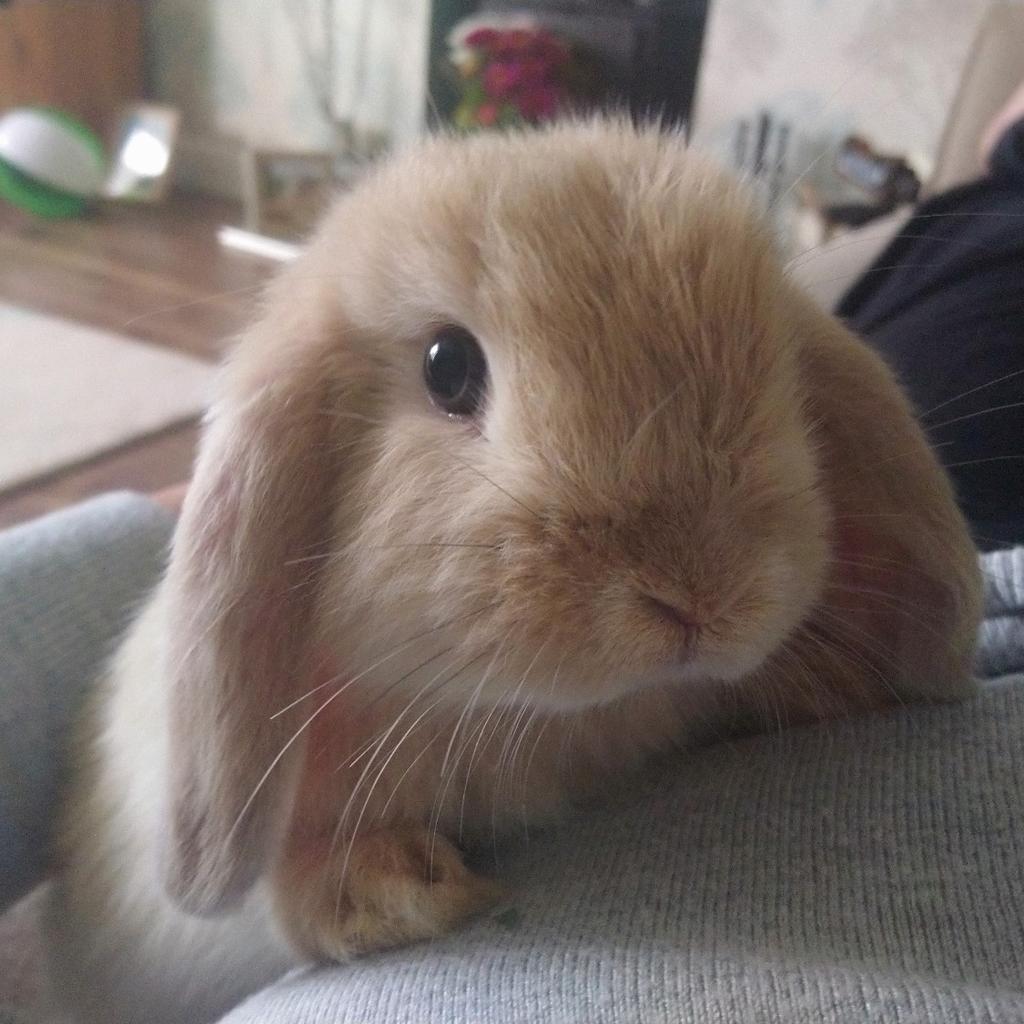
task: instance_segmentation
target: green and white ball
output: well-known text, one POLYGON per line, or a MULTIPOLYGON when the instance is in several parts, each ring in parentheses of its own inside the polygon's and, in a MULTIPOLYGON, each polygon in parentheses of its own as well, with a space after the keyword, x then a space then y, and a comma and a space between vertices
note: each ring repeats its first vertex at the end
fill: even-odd
POLYGON ((63 112, 47 108, 17 108, 0 117, 0 196, 36 215, 47 217, 73 216, 81 212, 89 200, 100 195, 106 176, 106 156, 102 142, 88 127, 63 112))

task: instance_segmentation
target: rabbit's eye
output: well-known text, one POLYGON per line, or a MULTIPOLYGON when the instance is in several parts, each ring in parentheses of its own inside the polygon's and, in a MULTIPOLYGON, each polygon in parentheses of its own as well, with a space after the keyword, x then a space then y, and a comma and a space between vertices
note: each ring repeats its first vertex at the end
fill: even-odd
POLYGON ((485 391, 487 375, 487 364, 479 344, 469 330, 456 326, 446 326, 437 331, 426 350, 424 361, 424 379, 432 399, 440 408, 451 415, 471 415, 477 411, 485 391))

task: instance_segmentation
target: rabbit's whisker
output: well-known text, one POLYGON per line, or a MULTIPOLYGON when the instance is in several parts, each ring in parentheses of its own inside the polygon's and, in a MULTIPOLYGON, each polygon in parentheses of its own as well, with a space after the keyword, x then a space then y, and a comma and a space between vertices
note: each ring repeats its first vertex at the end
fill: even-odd
MULTIPOLYGON (((538 721, 541 717, 542 709, 539 704, 534 704, 528 718, 520 730, 519 735, 512 749, 510 760, 509 785, 509 793, 510 801, 514 801, 516 788, 515 767, 520 755, 525 748, 524 743, 529 734, 538 726, 538 721)), ((525 774, 521 774, 519 782, 519 801, 522 808, 523 827, 525 837, 529 839, 529 832, 528 815, 526 809, 528 801, 529 789, 528 780, 525 774)))
POLYGON ((907 518, 907 513, 847 513, 831 517, 835 522, 844 521, 855 519, 880 518, 885 518, 902 519, 907 518))
MULTIPOLYGON (((869 472, 879 467, 898 460, 902 458, 914 457, 920 455, 920 448, 915 446, 873 462, 865 466, 861 467, 864 472, 869 472)), ((955 441, 944 441, 946 442, 935 443, 929 442, 929 447, 933 450, 935 450, 955 444, 955 441)))
MULTIPOLYGON (((402 677, 393 681, 387 685, 376 690, 370 698, 358 706, 358 711, 364 714, 385 699, 407 681, 406 677, 402 677)), ((348 761, 339 766, 337 770, 347 767, 354 767, 366 754, 368 750, 374 743, 378 737, 374 736, 359 747, 352 755, 348 761)), ((479 614, 487 609, 483 608, 472 614, 479 614)))
POLYGON ((945 464, 947 469, 1000 461, 1018 461, 1024 459, 1024 454, 1007 454, 980 458, 949 463, 945 464))
POLYGON ((874 573, 898 573, 903 572, 910 573, 927 580, 931 578, 928 573, 911 563, 894 559, 872 558, 870 556, 864 555, 857 558, 850 558, 830 557, 830 565, 848 568, 854 570, 862 570, 874 573))
MULTIPOLYGON (((810 247, 797 254, 786 263, 784 269, 787 273, 809 265, 822 256, 834 252, 847 247, 887 237, 889 232, 881 231, 871 235, 865 235, 830 246, 828 242, 810 247)), ((985 252, 993 253, 998 251, 994 247, 971 241, 950 238, 939 234, 900 232, 892 236, 892 241, 899 239, 932 240, 955 244, 985 252)))
POLYGON ((411 760, 409 764, 399 777, 381 808, 378 817, 384 820, 391 805, 406 779, 419 762, 431 749, 443 733, 443 729, 438 729, 427 739, 419 753, 411 760))
POLYGON ((933 413, 942 408, 975 393, 1024 374, 1024 368, 997 377, 985 383, 971 388, 943 401, 920 414, 919 419, 924 420, 933 413))
POLYGON ((543 522, 544 518, 541 514, 511 493, 469 462, 449 451, 448 456, 463 466, 476 474, 519 506, 539 520, 543 522))
POLYGON ((1003 548, 1010 546, 1010 544, 1005 537, 1001 538, 997 538, 972 532, 972 536, 977 540, 983 541, 997 546, 1003 548))
MULTIPOLYGON (((549 711, 540 726, 528 753, 526 759, 523 774, 524 786, 527 784, 532 766, 544 734, 556 717, 556 713, 549 711)), ((559 675, 563 666, 565 655, 563 654, 556 667, 551 680, 548 691, 549 698, 553 695, 559 675)))
POLYGON ((1024 407, 1024 401, 1018 401, 994 406, 946 420, 936 424, 928 424, 928 430, 937 430, 943 427, 970 419, 1000 411, 1024 407))
POLYGON ((873 266, 865 270, 857 270, 823 279, 816 279, 813 283, 819 285, 835 283, 865 277, 870 274, 876 274, 886 271, 907 268, 922 269, 938 267, 945 265, 942 261, 930 261, 928 262, 905 262, 873 266))
POLYGON ((619 461, 620 474, 626 465, 634 446, 647 428, 660 412, 667 407, 676 398, 689 383, 687 380, 682 381, 660 400, 656 404, 642 419, 623 448, 619 461))
MULTIPOLYGON (((385 759, 376 776, 372 781, 351 834, 339 877, 335 910, 335 920, 340 914, 341 901, 344 891, 344 883, 353 845, 358 835, 360 825, 377 786, 390 764, 407 739, 442 698, 439 697, 416 717, 385 759)), ((331 846, 332 854, 347 815, 347 810, 341 818, 335 831, 331 846)), ((402 777, 406 775, 429 748, 429 741, 418 756, 408 767, 402 777)), ((390 804, 397 790, 396 785, 386 803, 390 804)), ((368 764, 366 771, 373 765, 377 751, 368 764)), ((352 797, 358 792, 358 784, 353 790, 352 797)))
POLYGON ((880 644, 878 638, 862 627, 856 626, 847 618, 828 608, 823 607, 816 610, 816 616, 821 616, 827 621, 822 624, 829 633, 837 629, 846 634, 854 634, 860 640, 864 652, 880 659, 893 669, 899 672, 899 664, 896 658, 880 644))
POLYGON ((469 719, 475 709, 480 696, 504 648, 504 640, 496 648, 490 661, 469 698, 465 702, 462 710, 456 721, 444 753, 439 771, 439 780, 441 784, 434 800, 430 817, 432 823, 436 821, 435 815, 440 816, 447 791, 457 771, 458 760, 453 761, 449 772, 449 767, 452 751, 458 736, 464 725, 469 719))
POLYGON ((248 294, 261 292, 266 288, 265 283, 253 285, 217 292, 171 305, 150 310, 127 319, 120 324, 120 329, 124 330, 150 318, 177 312, 206 304, 211 304, 221 299, 238 297, 248 294))
MULTIPOLYGON (((818 156, 811 160, 798 176, 767 206, 767 212, 770 213, 781 205, 784 201, 828 154, 828 149, 822 149, 818 156)), ((845 77, 839 85, 827 98, 822 108, 827 111, 830 106, 846 87, 860 72, 860 66, 845 77)))
POLYGON ((799 675, 799 682, 795 682, 792 675, 789 675, 787 681, 795 686, 801 694, 805 696, 814 715, 820 720, 827 719, 839 710, 839 703, 829 689, 816 678, 803 655, 792 643, 788 642, 779 650, 783 657, 792 663, 792 667, 799 675))
POLYGON ((458 542, 411 542, 380 545, 372 545, 371 550, 382 550, 416 548, 459 548, 489 550, 497 550, 502 546, 498 544, 468 543, 458 542))
POLYGON ((334 418, 339 419, 351 420, 367 424, 373 426, 387 426, 387 421, 381 418, 374 418, 361 413, 334 410, 330 413, 334 418))
POLYGON ((905 704, 904 700, 876 666, 846 640, 831 629, 825 636, 807 629, 801 634, 807 641, 826 651, 836 655, 858 670, 865 669, 876 678, 885 690, 901 705, 905 704))
POLYGON ((997 213, 989 211, 964 211, 960 212, 954 212, 923 214, 919 214, 915 215, 917 219, 967 218, 975 217, 980 218, 1013 219, 1024 218, 1024 214, 1008 212, 1002 213, 997 213))
POLYGON ((869 587, 857 587, 831 582, 829 588, 847 594, 873 597, 883 607, 901 614, 933 635, 938 641, 945 643, 946 637, 935 627, 934 623, 929 623, 913 612, 898 596, 886 591, 869 587))
MULTIPOLYGON (((826 97, 819 112, 819 116, 829 112, 837 100, 854 80, 860 76, 864 75, 875 55, 869 52, 865 57, 857 61, 852 69, 826 97)), ((767 205, 766 209, 769 214, 780 206, 783 202, 830 152, 829 148, 823 148, 816 158, 810 161, 790 185, 778 195, 767 205)), ((911 96, 905 99, 912 100, 911 96)))
MULTIPOLYGON (((477 724, 469 733, 454 759, 452 774, 454 774, 470 744, 474 744, 468 761, 463 771, 463 789, 460 804, 460 827, 459 836, 460 842, 462 837, 462 827, 473 768, 482 749, 481 745, 486 735, 488 740, 493 736, 494 730, 488 736, 488 726, 494 720, 496 729, 505 708, 495 701, 477 724)), ((434 831, 436 837, 436 826, 434 831)))
MULTIPOLYGON (((477 609, 448 619, 437 625, 411 636, 400 642, 387 654, 344 684, 346 687, 363 678, 369 673, 395 656, 406 647, 416 641, 438 632, 456 623, 483 613, 494 606, 495 602, 477 609)), ((285 713, 315 693, 335 683, 342 677, 340 673, 313 688, 270 716, 272 720, 285 713)))
MULTIPOLYGON (((356 676, 349 680, 332 693, 296 730, 275 756, 257 782, 252 792, 240 811, 227 835, 229 840, 233 837, 249 809, 273 771, 292 746, 322 712, 329 706, 350 686, 361 676, 356 676)), ((438 656, 434 655, 427 663, 438 656)))
POLYGON ((527 734, 540 715, 542 709, 540 703, 532 702, 528 705, 531 709, 528 719, 523 723, 516 740, 511 749, 509 759, 509 783, 510 793, 515 783, 514 774, 514 765, 522 748, 527 734))
MULTIPOLYGON (((895 559, 877 555, 869 555, 861 553, 856 559, 831 558, 833 563, 872 570, 888 570, 908 572, 926 579, 930 579, 929 574, 915 565, 905 560, 895 559)), ((982 574, 992 580, 1003 583, 1015 583, 1015 577, 995 572, 979 564, 978 569, 982 574)))
MULTIPOLYGON (((338 819, 331 845, 333 851, 347 820, 360 789, 374 767, 377 758, 386 745, 388 740, 397 729, 405 717, 432 688, 437 681, 445 676, 451 669, 454 661, 447 663, 424 684, 410 699, 402 710, 393 718, 388 726, 373 739, 373 751, 356 782, 352 786, 351 791, 338 819)), ((419 670, 440 656, 450 654, 455 647, 451 647, 416 668, 414 672, 419 670)), ((353 836, 357 829, 352 830, 353 836)))
MULTIPOLYGON (((340 907, 340 902, 353 842, 358 835, 361 825, 377 787, 390 765, 411 735, 443 698, 438 697, 415 717, 405 731, 393 745, 371 781, 351 832, 351 836, 339 876, 339 903, 336 907, 336 915, 340 907)), ((377 755, 381 752, 389 736, 385 736, 374 756, 367 764, 366 772, 375 764, 377 755)), ((342 827, 347 819, 347 810, 339 820, 332 846, 333 850, 342 827)), ((353 791, 353 795, 358 793, 363 777, 353 791)), ((396 726, 406 712, 394 721, 396 726)), ((389 804, 397 789, 388 798, 389 804)), ((429 747, 429 743, 422 751, 420 757, 429 747)), ((411 710, 412 702, 407 710, 411 710)))
MULTIPOLYGON (((346 760, 336 767, 336 772, 355 767, 375 746, 380 739, 391 728, 389 723, 385 728, 368 739, 346 760)), ((358 711, 364 714, 378 704, 402 685, 407 679, 400 679, 394 681, 375 693, 371 699, 363 704, 359 705, 358 711)), ((422 691, 413 698, 414 701, 433 694, 443 689, 448 680, 442 680, 431 688, 430 684, 422 691)), ((449 650, 455 650, 454 644, 449 650)), ((439 676, 435 676, 433 682, 437 680, 439 676)))
MULTIPOLYGON (((374 734, 365 741, 345 760, 335 768, 335 772, 339 772, 345 769, 353 768, 370 753, 384 734, 388 732, 391 726, 392 719, 382 730, 374 734)), ((399 678, 375 692, 371 698, 358 706, 358 713, 364 714, 379 704, 409 680, 406 678, 399 678)), ((443 688, 447 680, 436 681, 440 678, 436 675, 429 685, 413 698, 414 701, 438 692, 443 688)), ((448 651, 455 650, 455 644, 448 651)))
MULTIPOLYGON (((498 795, 504 780, 507 759, 518 730, 524 719, 532 709, 528 702, 520 702, 519 699, 528 677, 529 667, 510 698, 509 710, 517 712, 509 725, 498 756, 492 787, 491 827, 493 844, 497 847, 497 805, 498 795)), ((535 664, 546 643, 539 648, 531 664, 535 664)))
MULTIPOLYGON (((450 664, 428 682, 393 721, 391 726, 382 738, 355 785, 340 814, 331 845, 332 853, 346 825, 359 790, 391 735, 414 706, 416 702, 437 679, 451 668, 450 664)), ((340 899, 345 880, 354 842, 378 781, 382 776, 404 742, 425 716, 443 698, 439 696, 434 703, 420 713, 389 754, 370 787, 354 824, 350 830, 350 838, 339 874, 339 901, 336 910, 340 911, 340 899)), ((481 652, 444 680, 446 684, 451 682, 483 657, 487 652, 481 652)))
POLYGON ((288 560, 283 563, 284 566, 292 566, 300 564, 318 561, 323 561, 336 556, 336 552, 330 552, 302 557, 288 560))
POLYGON ((759 689, 760 694, 764 699, 764 710, 762 714, 763 722, 768 723, 769 713, 774 720, 776 732, 781 733, 784 731, 784 727, 779 705, 774 687, 763 683, 759 689))

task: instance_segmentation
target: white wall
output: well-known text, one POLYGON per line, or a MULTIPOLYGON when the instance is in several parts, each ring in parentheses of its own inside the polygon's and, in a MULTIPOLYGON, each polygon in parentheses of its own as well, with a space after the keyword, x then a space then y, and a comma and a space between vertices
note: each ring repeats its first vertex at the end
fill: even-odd
POLYGON ((912 156, 920 171, 928 170, 974 31, 991 0, 712 0, 696 109, 696 141, 725 152, 731 144, 735 120, 766 107, 788 120, 806 137, 832 141, 852 131, 864 133, 883 149, 912 156))
POLYGON ((430 5, 426 0, 339 0, 336 33, 336 62, 333 101, 336 116, 352 122, 357 127, 384 134, 398 146, 416 138, 424 130, 427 99, 430 5))
MULTIPOLYGON (((319 16, 322 0, 151 0, 147 5, 147 35, 150 79, 156 98, 179 106, 183 115, 183 142, 179 165, 184 178, 229 193, 237 191, 237 156, 242 142, 266 148, 321 149, 331 146, 334 132, 320 109, 301 38, 306 38, 315 51, 327 36, 319 16)), ((430 0, 336 0, 335 51, 331 89, 335 115, 355 121, 359 127, 382 131, 401 143, 420 132, 425 108, 430 0)))

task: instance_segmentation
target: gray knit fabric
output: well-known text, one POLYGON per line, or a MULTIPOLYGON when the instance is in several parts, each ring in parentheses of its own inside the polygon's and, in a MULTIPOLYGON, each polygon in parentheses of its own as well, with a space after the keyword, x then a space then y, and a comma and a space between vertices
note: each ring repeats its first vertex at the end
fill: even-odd
POLYGON ((596 814, 528 842, 500 865, 514 892, 507 907, 451 938, 337 967, 303 970, 260 993, 226 1018, 222 1024, 558 1024, 807 1022, 1021 1023, 1024 1013, 1024 677, 992 689, 966 705, 924 708, 717 746, 687 758, 632 806, 596 814))
POLYGON ((982 557, 980 562, 985 581, 985 619, 980 629, 977 665, 980 675, 991 676, 1024 669, 1024 546, 1002 551, 993 552, 982 557))
MULTIPOLYGON (((337 967, 300 970, 253 997, 223 1020, 223 1024, 523 1024, 842 1022, 1021 1024, 1024 1013, 1024 676, 997 680, 977 699, 957 706, 920 708, 717 746, 692 754, 640 788, 631 804, 594 812, 505 851, 497 872, 511 886, 508 904, 453 937, 337 967)), ((0 906, 37 879, 57 782, 54 757, 87 680, 162 560, 170 523, 165 513, 140 499, 117 495, 0 536, 0 906)), ((990 616, 982 630, 979 670, 987 674, 1024 669, 1024 549, 985 558, 990 616)))
POLYGON ((0 910, 12 903, 41 879, 59 781, 59 756, 86 685, 96 677, 98 665, 125 626, 132 607, 152 584, 160 566, 173 521, 170 514, 139 495, 111 494, 0 533, 0 910))

